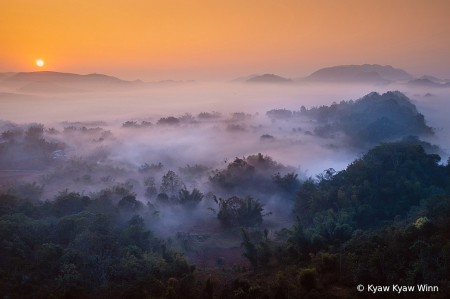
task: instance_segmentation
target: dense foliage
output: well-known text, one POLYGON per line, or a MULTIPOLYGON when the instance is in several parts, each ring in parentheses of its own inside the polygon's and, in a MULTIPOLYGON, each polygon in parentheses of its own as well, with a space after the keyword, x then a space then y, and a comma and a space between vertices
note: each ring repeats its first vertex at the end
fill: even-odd
POLYGON ((284 109, 274 109, 267 112, 266 115, 271 118, 281 118, 288 119, 292 117, 298 117, 310 119, 315 121, 317 125, 313 133, 308 134, 326 138, 336 138, 338 134, 343 132, 353 146, 360 146, 366 144, 372 145, 380 142, 393 140, 408 135, 430 136, 434 134, 434 129, 426 125, 424 115, 420 114, 413 103, 403 94, 396 91, 397 92, 388 92, 381 95, 375 92, 369 94, 355 101, 351 100, 333 104, 329 106, 324 105, 312 107, 308 109, 302 106, 300 111, 292 111, 284 109))
POLYGON ((298 175, 294 173, 294 168, 289 166, 285 166, 278 162, 274 161, 272 157, 260 153, 253 155, 241 158, 235 158, 233 162, 228 163, 225 169, 218 169, 211 171, 209 178, 210 183, 215 187, 221 189, 221 191, 229 193, 249 194, 262 193, 265 195, 278 192, 280 189, 289 193, 295 193, 295 187, 299 187, 300 183, 298 179, 298 175), (280 172, 286 174, 281 176, 280 172))
MULTIPOLYGON (((259 200, 254 200, 251 196, 247 196, 244 198, 234 196, 227 199, 218 198, 214 197, 214 201, 218 206, 219 210, 217 216, 221 223, 224 227, 243 226, 253 226, 262 223, 263 217, 271 214, 270 212, 266 214, 262 213, 264 205, 259 202, 259 200)), ((215 213, 216 213, 215 209, 209 208, 215 213)))
POLYGON ((1 133, 0 144, 0 167, 4 169, 14 168, 15 169, 25 169, 29 168, 38 169, 44 169, 47 165, 52 164, 55 157, 53 153, 58 150, 64 149, 65 143, 48 141, 48 140, 44 138, 44 128, 42 124, 33 124, 26 130, 18 126, 10 125, 8 130, 1 133))
MULTIPOLYGON (((1 295, 16 298, 93 298, 106 296, 112 298, 133 298, 145 296, 162 296, 169 290, 169 279, 179 279, 181 284, 189 284, 192 270, 181 253, 168 248, 165 241, 154 236, 153 232, 146 228, 144 218, 135 213, 137 203, 133 196, 127 195, 115 206, 107 195, 93 199, 76 193, 60 194, 54 201, 41 202, 36 204, 7 195, 0 195, 1 208, 0 213, 0 255, 1 295)), ((185 293, 185 298, 190 298, 189 293, 185 293)))
MULTIPOLYGON (((337 172, 331 168, 316 176, 300 183, 294 173, 274 174, 271 180, 283 194, 291 194, 291 189, 296 189, 293 213, 298 215, 294 226, 278 230, 263 229, 263 204, 249 196, 244 198, 235 196, 225 199, 213 197, 218 208, 217 219, 226 229, 240 228, 242 256, 249 262, 250 273, 243 266, 235 265, 227 270, 223 265, 223 258, 216 259, 216 264, 225 272, 234 273, 234 280, 216 285, 219 281, 208 278, 204 285, 195 280, 213 270, 205 268, 200 272, 188 263, 181 252, 168 248, 173 241, 158 238, 147 226, 152 224, 158 215, 154 205, 150 203, 145 207, 131 190, 131 184, 117 184, 112 188, 85 195, 64 190, 51 201, 38 201, 43 187, 36 184, 20 184, 13 186, 0 196, 0 255, 1 295, 24 298, 71 298, 78 297, 141 298, 145 297, 172 298, 214 297, 233 298, 238 294, 243 298, 282 298, 306 296, 313 298, 327 296, 331 298, 357 296, 355 286, 359 284, 437 285, 441 296, 449 295, 450 255, 450 165, 441 165, 439 155, 426 153, 416 139, 407 138, 402 141, 378 145, 353 162, 344 170, 337 172), (337 285, 346 290, 344 295, 331 291, 337 285)), ((179 207, 193 211, 204 196, 198 189, 178 188, 179 178, 172 170, 163 175, 161 188, 176 197, 179 207)), ((267 157, 257 155, 234 161, 227 170, 250 174, 265 169, 273 170, 281 166, 267 157)), ((195 248, 206 255, 208 248, 197 245, 206 239, 200 235, 187 234, 183 249, 189 252, 195 248)), ((186 173, 205 172, 204 166, 186 167, 186 173)), ((154 179, 148 176, 145 180, 147 186, 155 186, 154 179)), ((428 298, 434 293, 424 292, 413 296, 428 298)), ((170 204, 169 196, 162 192, 159 196, 170 204)))
POLYGON ((324 137, 328 137, 338 131, 342 131, 351 138, 353 143, 357 144, 364 143, 376 143, 389 140, 407 135, 431 135, 434 133, 433 129, 425 124, 425 120, 423 115, 417 112, 416 107, 403 94, 396 92, 389 92, 382 95, 376 93, 372 93, 356 101, 342 102, 338 104, 334 104, 330 106, 321 106, 305 111, 305 114, 315 117, 318 122, 325 125, 315 128, 315 134, 324 137))
POLYGON ((442 194, 446 186, 446 168, 438 164, 440 157, 435 154, 427 154, 421 146, 407 142, 398 142, 382 144, 370 150, 367 154, 356 160, 344 170, 338 173, 329 171, 319 175, 317 183, 311 180, 305 182, 297 193, 296 200, 295 212, 301 216, 305 223, 311 224, 318 212, 329 210, 334 214, 347 215, 349 220, 356 221, 357 226, 363 228, 372 227, 381 221, 393 219, 396 215, 405 216, 411 206, 417 206, 423 200, 434 194, 442 194))
MULTIPOLYGON (((64 123, 64 132, 37 124, 17 126, 5 121, 0 146, 0 170, 8 174, 28 169, 15 183, 3 182, 0 186, 0 296, 7 298, 306 298, 330 298, 387 297, 386 293, 373 294, 356 292, 356 285, 422 285, 437 286, 439 291, 394 294, 406 298, 449 298, 450 292, 450 160, 442 164, 440 155, 444 153, 439 147, 419 139, 418 135, 433 135, 433 129, 427 126, 423 117, 405 96, 397 92, 382 94, 372 93, 362 99, 297 111, 278 109, 267 111, 274 133, 281 122, 290 126, 286 136, 292 137, 289 142, 278 135, 263 134, 267 128, 244 124, 254 116, 241 112, 231 113, 227 119, 217 112, 201 112, 197 117, 204 124, 225 124, 225 134, 239 138, 253 134, 254 141, 265 150, 279 142, 284 145, 299 137, 324 141, 314 136, 333 138, 342 133, 354 145, 375 145, 341 171, 329 168, 309 179, 297 169, 279 163, 269 156, 260 154, 227 160, 215 170, 203 164, 188 164, 179 157, 162 160, 165 164, 151 159, 162 154, 153 149, 134 155, 129 147, 118 147, 112 133, 101 128, 88 128, 86 123, 64 123), (64 142, 73 138, 83 149, 84 157, 68 156, 64 142), (121 151, 137 158, 133 163, 113 163, 113 158, 121 151), (28 182, 31 173, 37 175, 38 182, 28 182), (393 139, 401 141, 377 143, 393 139), (100 144, 114 144, 109 148, 100 144)), ((159 130, 163 136, 172 130, 186 130, 188 125, 200 125, 192 114, 186 113, 178 117, 161 118, 155 126, 146 121, 128 121, 119 125, 123 134, 159 130)), ((192 161, 196 163, 210 162, 206 159, 192 161)), ((191 150, 180 146, 180 153, 191 150)), ((97 121, 91 125, 107 125, 97 121)))

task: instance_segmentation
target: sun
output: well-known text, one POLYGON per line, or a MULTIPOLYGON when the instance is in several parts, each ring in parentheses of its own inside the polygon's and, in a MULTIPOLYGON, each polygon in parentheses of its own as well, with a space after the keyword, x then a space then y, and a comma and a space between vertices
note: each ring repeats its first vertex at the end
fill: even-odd
POLYGON ((39 67, 43 66, 44 64, 45 63, 41 60, 37 60, 37 62, 36 62, 39 67))

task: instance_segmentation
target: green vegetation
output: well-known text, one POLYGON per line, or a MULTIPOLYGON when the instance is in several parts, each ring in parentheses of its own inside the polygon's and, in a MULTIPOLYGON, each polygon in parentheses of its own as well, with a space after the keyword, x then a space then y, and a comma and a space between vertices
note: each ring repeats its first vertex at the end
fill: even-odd
MULTIPOLYGON (((182 253, 168 248, 164 240, 156 238, 152 232, 146 228, 145 219, 137 214, 132 215, 124 224, 121 217, 113 211, 117 209, 132 212, 136 209, 136 202, 133 196, 125 196, 116 207, 109 201, 101 198, 91 199, 76 193, 63 193, 52 202, 48 201, 33 204, 26 199, 19 199, 10 195, 1 195, 0 224, 0 255, 1 295, 19 298, 72 298, 76 297, 91 298, 103 297, 107 293, 110 298, 129 298, 147 296, 164 296, 174 279, 185 286, 190 285, 189 281, 192 269, 184 258, 182 253), (89 212, 97 209, 101 201, 103 213, 95 213, 89 212)), ((190 293, 185 292, 181 297, 189 299, 190 293)))
MULTIPOLYGON (((441 165, 439 155, 426 153, 416 139, 407 138, 402 141, 377 145, 340 172, 331 168, 300 183, 295 173, 273 174, 271 180, 281 194, 293 194, 293 213, 297 215, 297 222, 291 227, 277 231, 264 229, 264 205, 250 196, 213 199, 217 206, 217 220, 229 233, 240 227, 240 248, 249 268, 243 265, 225 266, 223 257, 216 258, 215 263, 223 275, 235 275, 228 283, 206 275, 215 273, 215 269, 203 267, 202 272, 187 262, 183 253, 172 248, 173 239, 162 239, 146 227, 160 217, 153 204, 143 205, 132 191, 133 186, 128 182, 85 195, 64 190, 51 201, 40 201, 44 186, 24 183, 11 186, 0 197, 0 295, 24 298, 70 298, 74 297, 95 298, 107 296, 111 298, 145 297, 164 298, 236 298, 275 298, 304 297, 309 298, 358 296, 355 286, 359 284, 389 285, 394 284, 407 285, 426 284, 439 286, 439 295, 445 297, 450 293, 448 278, 450 274, 450 165, 441 165), (336 286, 346 292, 334 293, 336 286)), ((198 189, 179 188, 179 177, 169 170, 163 177, 163 190, 177 196, 180 209, 194 209, 204 196, 198 189)), ((267 156, 256 155, 233 161, 227 171, 253 175, 259 171, 277 169, 280 165, 267 156)), ((204 238, 197 234, 177 233, 178 241, 187 253, 196 250, 206 258, 209 250, 203 243, 214 239, 213 235, 204 238)), ((170 204, 169 195, 161 192, 155 202, 170 204)), ((201 171, 206 171, 205 167, 186 167, 186 173, 201 171)), ((143 185, 155 187, 154 178, 146 177, 143 185)), ((419 297, 429 298, 432 293, 421 293, 419 297)))
MULTIPOLYGON (((18 126, 5 122, 0 145, 0 167, 9 173, 25 169, 29 171, 14 182, 2 182, 0 189, 0 297, 7 298, 261 298, 351 298, 368 297, 385 298, 386 294, 357 293, 356 286, 362 284, 410 286, 420 284, 439 287, 439 291, 397 295, 406 298, 449 298, 450 291, 450 159, 442 164, 439 147, 419 139, 418 135, 432 135, 433 131, 409 100, 397 91, 381 95, 373 93, 359 100, 295 111, 275 109, 266 113, 274 122, 300 122, 316 125, 315 132, 289 129, 287 135, 312 140, 317 137, 330 138, 342 131, 353 146, 374 145, 340 172, 330 168, 310 178, 297 169, 278 163, 269 156, 260 153, 224 161, 223 165, 214 170, 202 164, 176 163, 189 150, 180 145, 175 158, 164 152, 160 162, 148 164, 137 159, 132 163, 112 163, 112 157, 128 151, 114 143, 97 145, 105 138, 115 138, 101 128, 76 127, 67 122, 63 132, 36 124, 18 126), (62 135, 76 138, 88 155, 84 157, 66 156, 62 135), (28 182, 31 173, 39 177, 38 182, 28 182)), ((243 136, 247 134, 270 142, 254 142, 268 151, 278 142, 285 142, 284 137, 261 135, 266 128, 239 124, 253 117, 242 112, 233 113, 224 121, 218 112, 202 112, 197 117, 210 124, 223 121, 228 129, 247 131, 225 135, 243 136)), ((158 126, 160 131, 185 130, 196 118, 187 113, 177 118, 161 118, 158 124, 176 125, 174 129, 158 126)), ((118 126, 133 128, 151 125, 146 122, 128 121, 118 126)), ((153 149, 140 152, 149 161, 160 153, 153 149)))
MULTIPOLYGON (((214 195, 214 202, 218 205, 219 209, 217 216, 221 223, 224 227, 243 226, 253 226, 262 223, 263 218, 261 217, 270 215, 272 213, 262 214, 264 204, 259 203, 259 200, 255 200, 250 196, 246 196, 245 198, 241 198, 236 196, 226 199, 219 198, 218 200, 214 195)), ((215 209, 209 208, 211 210, 216 213, 215 209)))
POLYGON ((170 116, 166 118, 161 118, 158 120, 156 124, 159 125, 167 125, 174 126, 179 125, 180 121, 179 119, 172 116, 170 116))
POLYGON ((381 95, 375 92, 373 92, 355 101, 341 101, 339 104, 335 103, 329 106, 324 105, 313 107, 306 109, 303 105, 299 111, 292 111, 284 109, 273 109, 265 114, 271 118, 288 119, 292 117, 299 117, 314 120, 317 125, 313 132, 308 131, 304 134, 318 136, 324 138, 335 138, 339 132, 343 132, 353 146, 361 146, 366 144, 373 145, 385 141, 389 141, 409 135, 428 136, 434 134, 434 129, 426 125, 424 115, 420 114, 413 103, 402 93, 397 91, 385 93, 381 95))
POLYGON ((184 188, 180 189, 179 192, 178 197, 181 205, 185 206, 189 208, 194 208, 200 203, 204 196, 199 190, 195 188, 190 193, 187 189, 185 185, 184 188))
POLYGON ((241 159, 236 157, 235 160, 227 164, 226 168, 221 170, 217 169, 212 171, 209 180, 214 187, 231 194, 231 192, 242 195, 249 194, 275 194, 281 190, 290 193, 295 192, 295 188, 301 184, 297 178, 298 175, 294 173, 294 168, 289 166, 285 166, 278 162, 274 161, 272 157, 259 153, 256 155, 250 155, 241 159), (285 173, 284 177, 279 173, 285 173))
POLYGON ((283 119, 288 118, 292 116, 292 111, 285 109, 273 109, 271 110, 266 112, 266 115, 270 118, 279 119, 283 119))

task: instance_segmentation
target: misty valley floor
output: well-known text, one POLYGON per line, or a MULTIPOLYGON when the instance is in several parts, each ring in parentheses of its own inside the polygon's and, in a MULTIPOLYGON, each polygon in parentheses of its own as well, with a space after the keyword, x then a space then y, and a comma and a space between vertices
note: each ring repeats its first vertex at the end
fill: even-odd
POLYGON ((386 293, 357 292, 357 285, 421 285, 438 286, 439 291, 409 292, 387 295, 408 298, 445 298, 449 295, 450 259, 450 168, 445 143, 448 127, 435 104, 444 102, 439 98, 425 103, 397 91, 381 93, 372 92, 354 100, 328 100, 309 106, 285 94, 287 108, 275 107, 269 98, 275 89, 257 105, 250 101, 242 105, 259 109, 233 112, 205 109, 195 114, 188 112, 167 112, 150 116, 127 114, 101 119, 102 113, 90 120, 40 121, 39 116, 19 122, 0 120, 0 295, 10 298, 331 298, 386 297, 386 293))

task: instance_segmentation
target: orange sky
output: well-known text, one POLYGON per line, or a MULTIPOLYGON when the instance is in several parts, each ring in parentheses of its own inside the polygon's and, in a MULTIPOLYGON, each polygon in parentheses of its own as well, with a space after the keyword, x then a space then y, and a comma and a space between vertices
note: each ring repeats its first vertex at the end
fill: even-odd
POLYGON ((140 78, 147 81, 167 79, 184 80, 192 79, 202 81, 210 79, 226 80, 255 73, 273 73, 286 77, 296 77, 308 75, 319 68, 336 65, 374 63, 402 68, 414 75, 427 74, 450 78, 450 0, 444 0, 266 0, 121 0, 0 0, 0 72, 48 70, 86 74, 95 72, 108 74, 131 80, 140 78), (37 58, 46 61, 43 68, 36 67, 37 58))

